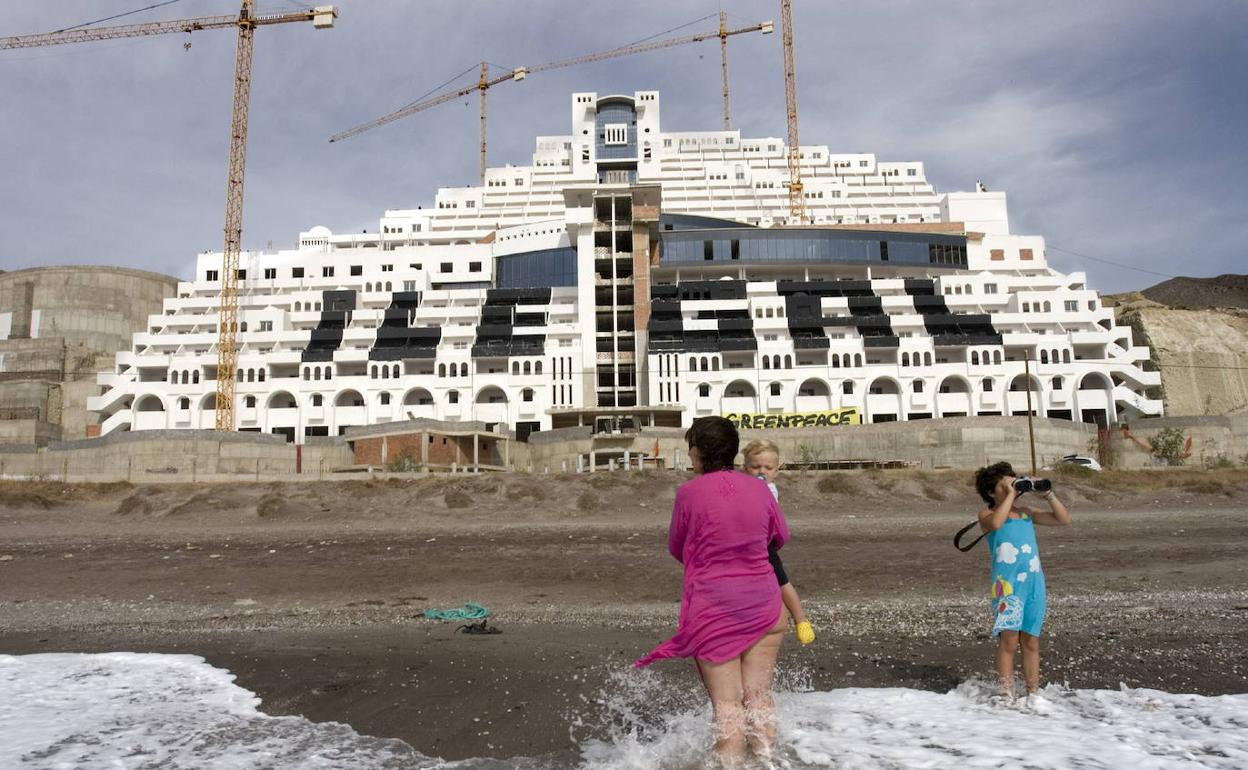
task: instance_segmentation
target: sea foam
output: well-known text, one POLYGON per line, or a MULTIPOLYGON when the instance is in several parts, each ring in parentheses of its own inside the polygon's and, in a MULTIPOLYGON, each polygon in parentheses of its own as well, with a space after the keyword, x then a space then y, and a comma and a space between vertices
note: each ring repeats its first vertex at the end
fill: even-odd
MULTIPOLYGON (((710 738, 708 708, 691 675, 688 688, 675 688, 650 672, 620 672, 583 709, 579 757, 479 758, 449 762, 423 755, 402 741, 361 736, 346 725, 267 715, 259 711, 259 698, 233 683, 234 676, 191 655, 109 653, 0 656, 0 767, 39 770, 55 768, 101 768, 197 770, 379 768, 488 770, 580 767, 584 770, 695 770, 704 766, 710 738)), ((780 748, 770 767, 803 770, 810 768, 1129 768, 1133 770, 1248 767, 1248 695, 1177 695, 1148 689, 1085 690, 1051 686, 1032 699, 1004 703, 989 685, 971 682, 945 694, 903 689, 848 688, 828 692, 790 691, 778 693, 780 748)), ((785 686, 804 691, 802 684, 790 677, 785 686)))

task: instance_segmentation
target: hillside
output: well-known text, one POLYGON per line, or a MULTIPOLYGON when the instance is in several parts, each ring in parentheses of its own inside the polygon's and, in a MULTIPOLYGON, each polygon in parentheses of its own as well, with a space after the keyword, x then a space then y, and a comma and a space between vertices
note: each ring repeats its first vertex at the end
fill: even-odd
POLYGON ((1140 292, 1145 298, 1170 307, 1184 309, 1233 308, 1248 309, 1248 275, 1226 274, 1216 277, 1204 278, 1177 277, 1157 284, 1140 292))

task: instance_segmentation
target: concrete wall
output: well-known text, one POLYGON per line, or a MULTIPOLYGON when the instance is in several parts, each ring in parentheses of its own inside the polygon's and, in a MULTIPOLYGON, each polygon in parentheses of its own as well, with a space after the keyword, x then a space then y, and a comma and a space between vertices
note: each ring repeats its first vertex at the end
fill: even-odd
POLYGON ((249 433, 221 434, 214 431, 177 430, 111 434, 103 437, 69 442, 54 442, 45 447, 10 445, 0 447, 0 478, 28 478, 99 482, 128 481, 137 483, 248 480, 317 480, 352 464, 352 454, 346 441, 339 438, 314 439, 302 447, 302 475, 296 475, 296 446, 277 436, 249 433))
POLYGON ((146 329, 148 316, 161 313, 163 299, 175 294, 177 278, 132 269, 85 267, 36 268, 0 274, 0 443, 46 443, 53 440, 82 438, 96 417, 87 411, 86 399, 100 391, 95 382, 97 372, 111 370, 116 351, 130 349, 132 333, 146 329), (32 410, 39 414, 33 422, 28 413, 32 410))
MULTIPOLYGON (((825 428, 746 430, 741 432, 742 445, 753 439, 770 439, 779 445, 783 462, 823 462, 857 460, 908 462, 922 468, 974 468, 1003 459, 1023 468, 1031 466, 1026 417, 957 418, 825 428)), ((686 467, 687 453, 683 430, 675 429, 650 429, 618 437, 591 436, 589 428, 571 428, 532 434, 527 444, 519 444, 513 454, 515 468, 535 472, 577 470, 579 454, 584 465, 588 452, 616 457, 626 449, 633 463, 639 455, 660 456, 667 467, 686 467)), ((1061 420, 1038 419, 1034 421, 1037 466, 1042 466, 1066 454, 1094 452, 1097 436, 1095 426, 1061 420)))
POLYGON ((1189 417, 1168 417, 1134 421, 1124 429, 1113 430, 1110 435, 1110 452, 1118 468, 1142 468, 1164 465, 1139 443, 1147 446, 1160 431, 1170 428, 1178 429, 1186 439, 1191 438, 1190 456, 1183 461, 1185 466, 1206 467, 1228 462, 1238 465, 1248 465, 1248 414, 1229 416, 1189 417))

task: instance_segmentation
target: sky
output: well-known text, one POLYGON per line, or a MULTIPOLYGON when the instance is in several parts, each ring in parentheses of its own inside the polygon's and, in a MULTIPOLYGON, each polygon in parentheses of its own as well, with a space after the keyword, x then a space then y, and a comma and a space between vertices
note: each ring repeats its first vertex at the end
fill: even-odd
MULTIPOLYGON (((885 161, 922 161, 938 192, 972 190, 977 180, 1008 194, 1011 231, 1046 237, 1051 265, 1062 272, 1085 271, 1092 287, 1107 293, 1144 288, 1173 275, 1210 276, 1248 270, 1248 1, 1234 0, 1052 0, 1040 3, 994 0, 793 0, 801 141, 839 152, 872 152, 885 161)), ((305 22, 270 26, 256 31, 245 192, 243 248, 292 248, 299 232, 321 224, 336 232, 376 231, 383 210, 431 205, 438 187, 474 184, 477 177, 478 99, 465 97, 332 145, 328 136, 413 102, 482 59, 503 68, 542 63, 630 43, 680 26, 674 35, 712 29, 722 8, 736 27, 779 17, 779 1, 615 0, 341 0, 336 28, 322 31, 305 22)), ((189 277, 198 252, 221 249, 235 31, 213 31, 0 52, 0 269, 81 264, 124 266, 189 277)), ((718 41, 537 74, 490 89, 490 164, 529 164, 536 136, 569 133, 571 92, 624 93, 660 89, 664 130, 715 130, 722 126, 718 41)), ((729 41, 733 125, 746 137, 786 136, 781 39, 776 35, 738 35, 729 41)), ((152 5, 164 0, 7 0, 0 37, 55 30, 152 5)), ((233 0, 180 0, 106 25, 236 13, 233 0)), ((257 0, 260 11, 297 10, 289 0, 257 0)))

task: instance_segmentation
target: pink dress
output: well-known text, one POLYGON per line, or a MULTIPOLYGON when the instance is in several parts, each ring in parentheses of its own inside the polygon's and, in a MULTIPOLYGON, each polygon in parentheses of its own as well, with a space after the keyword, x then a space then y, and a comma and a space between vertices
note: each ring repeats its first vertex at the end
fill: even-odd
POLYGON ((634 663, 640 668, 662 658, 693 657, 718 663, 737 658, 762 638, 778 622, 782 605, 779 585, 767 555, 769 543, 778 548, 790 538, 786 521, 767 485, 755 478, 732 470, 703 474, 681 485, 676 495, 669 532, 669 552, 684 565, 684 578, 677 634, 634 663))

